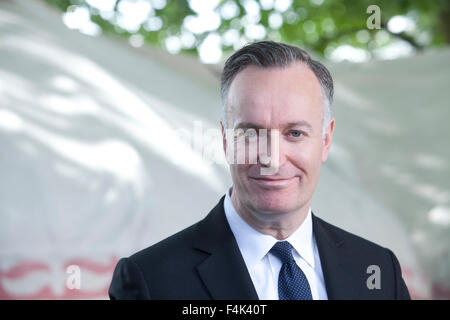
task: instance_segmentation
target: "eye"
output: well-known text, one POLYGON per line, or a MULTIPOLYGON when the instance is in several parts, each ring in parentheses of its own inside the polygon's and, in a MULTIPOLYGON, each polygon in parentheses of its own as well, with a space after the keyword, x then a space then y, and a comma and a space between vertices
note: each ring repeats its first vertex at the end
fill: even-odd
POLYGON ((304 134, 300 131, 296 130, 291 130, 293 131, 290 131, 291 136, 292 136, 296 138, 300 137, 300 136, 304 134))
POLYGON ((256 131, 252 129, 250 129, 246 131, 245 134, 247 137, 255 137, 256 135, 256 131))

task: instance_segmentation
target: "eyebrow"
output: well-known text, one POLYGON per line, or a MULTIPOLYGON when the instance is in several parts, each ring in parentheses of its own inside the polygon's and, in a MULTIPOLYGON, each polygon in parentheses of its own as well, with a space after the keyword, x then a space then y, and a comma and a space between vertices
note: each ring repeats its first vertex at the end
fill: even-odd
MULTIPOLYGON (((301 121, 290 122, 286 123, 283 127, 289 128, 297 126, 302 126, 306 127, 310 130, 312 131, 312 127, 310 123, 304 120, 299 120, 301 121)), ((256 123, 250 122, 240 122, 236 127, 235 129, 244 128, 251 128, 260 129, 264 129, 266 128, 262 125, 256 123)))

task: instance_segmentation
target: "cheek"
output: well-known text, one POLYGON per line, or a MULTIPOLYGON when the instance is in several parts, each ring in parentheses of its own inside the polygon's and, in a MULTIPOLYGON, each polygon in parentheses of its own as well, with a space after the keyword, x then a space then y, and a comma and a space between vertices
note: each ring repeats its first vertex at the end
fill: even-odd
MULTIPOLYGON (((258 140, 254 139, 236 138, 237 139, 233 142, 233 146, 226 151, 230 157, 230 159, 234 159, 234 164, 245 165, 251 165, 257 164, 259 147, 258 140)), ((245 168, 242 168, 237 171, 245 170, 245 168)))
POLYGON ((230 169, 233 180, 239 183, 240 184, 245 184, 248 175, 249 165, 242 164, 238 165, 235 164, 230 166, 230 169))
POLYGON ((309 175, 313 175, 320 167, 322 156, 322 150, 317 145, 313 144, 305 144, 301 145, 292 146, 288 155, 288 160, 296 167, 302 170, 304 174, 309 175))

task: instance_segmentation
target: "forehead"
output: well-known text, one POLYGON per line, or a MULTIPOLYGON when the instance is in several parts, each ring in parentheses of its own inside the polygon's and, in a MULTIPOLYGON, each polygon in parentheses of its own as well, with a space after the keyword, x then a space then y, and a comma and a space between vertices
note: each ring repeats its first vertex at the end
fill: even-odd
POLYGON ((310 68, 303 63, 299 62, 286 67, 263 68, 254 66, 248 66, 237 74, 230 86, 228 97, 228 103, 229 111, 232 122, 246 121, 250 121, 259 123, 263 126, 274 126, 289 122, 303 120, 311 122, 321 118, 323 110, 323 103, 320 84, 314 73, 310 68))

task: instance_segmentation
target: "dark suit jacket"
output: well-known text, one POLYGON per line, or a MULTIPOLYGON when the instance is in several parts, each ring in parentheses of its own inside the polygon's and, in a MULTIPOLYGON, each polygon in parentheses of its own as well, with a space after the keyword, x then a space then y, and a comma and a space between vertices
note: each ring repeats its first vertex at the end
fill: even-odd
MULTIPOLYGON (((110 299, 207 299, 256 300, 258 297, 236 241, 227 221, 223 207, 224 195, 218 203, 203 220, 179 232, 160 242, 134 254, 128 258, 120 259, 115 269, 109 291, 110 299)), ((312 218, 314 235, 317 243, 327 292, 329 299, 410 299, 408 290, 402 277, 399 263, 393 252, 334 226, 317 217, 313 213, 312 218), (381 288, 369 290, 367 286, 367 280, 371 275, 366 272, 369 265, 376 265, 380 267, 381 288)))

